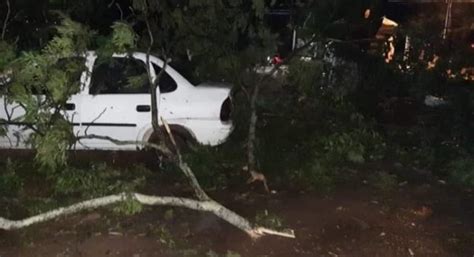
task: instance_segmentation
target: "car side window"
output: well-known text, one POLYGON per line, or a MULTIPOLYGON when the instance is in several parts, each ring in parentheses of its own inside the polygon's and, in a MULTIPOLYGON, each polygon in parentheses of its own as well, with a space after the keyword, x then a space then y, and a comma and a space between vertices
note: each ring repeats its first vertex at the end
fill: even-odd
MULTIPOLYGON (((166 70, 165 68, 165 72, 162 73, 159 82, 159 87, 160 93, 169 93, 175 91, 177 88, 177 84, 173 78, 166 72, 166 70)), ((155 70, 156 76, 160 76, 159 75, 162 69, 157 65, 155 64, 153 64, 153 66, 155 70)))
POLYGON ((144 62, 131 58, 112 58, 101 61, 96 61, 92 74, 91 86, 90 87, 90 94, 96 95, 97 94, 141 94, 149 92, 149 88, 148 77, 146 67, 144 62))

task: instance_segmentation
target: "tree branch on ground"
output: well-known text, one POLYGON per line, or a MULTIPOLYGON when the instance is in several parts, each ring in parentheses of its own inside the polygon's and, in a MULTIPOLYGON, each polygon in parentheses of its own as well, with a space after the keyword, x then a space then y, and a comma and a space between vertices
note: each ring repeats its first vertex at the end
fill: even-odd
POLYGON ((244 218, 216 202, 212 200, 208 201, 199 201, 191 199, 178 197, 165 197, 153 196, 136 193, 121 193, 84 201, 69 206, 56 209, 34 216, 19 220, 11 220, 0 217, 0 229, 7 230, 14 230, 24 228, 36 224, 48 221, 65 215, 77 213, 81 211, 93 209, 131 200, 134 200, 145 205, 155 206, 160 205, 167 206, 182 207, 198 211, 210 212, 248 234, 251 238, 256 239, 265 235, 275 235, 290 238, 295 238, 295 233, 291 230, 282 232, 262 227, 254 227, 244 218))
MULTIPOLYGON (((194 191, 198 200, 194 200, 185 198, 167 197, 147 196, 136 193, 132 194, 134 200, 147 205, 168 205, 188 208, 200 211, 207 211, 212 213, 247 233, 250 237, 255 238, 265 235, 275 235, 284 237, 295 238, 294 232, 291 230, 281 232, 266 228, 260 227, 253 227, 248 220, 229 210, 208 196, 200 185, 192 170, 183 159, 180 152, 173 135, 167 122, 161 118, 163 124, 173 145, 176 149, 176 158, 171 158, 186 177, 194 191)), ((99 198, 80 203, 66 208, 62 208, 40 215, 21 221, 8 221, 4 224, 22 225, 25 224, 32 225, 31 221, 40 222, 52 219, 60 215, 76 212, 86 209, 90 209, 123 201, 124 192, 122 194, 99 198)), ((153 148, 162 152, 166 151, 168 156, 172 156, 171 151, 164 146, 140 141, 121 141, 107 136, 91 135, 86 135, 77 139, 98 139, 107 140, 118 145, 123 145, 134 144, 153 148)), ((2 228, 2 218, 0 218, 0 228, 2 228)))
POLYGON ((162 122, 171 141, 176 150, 177 160, 177 165, 185 175, 188 179, 191 185, 195 192, 195 193, 199 200, 206 201, 212 200, 211 199, 205 192, 201 187, 197 179, 191 169, 183 159, 179 149, 177 145, 173 135, 167 122, 161 117, 162 122))

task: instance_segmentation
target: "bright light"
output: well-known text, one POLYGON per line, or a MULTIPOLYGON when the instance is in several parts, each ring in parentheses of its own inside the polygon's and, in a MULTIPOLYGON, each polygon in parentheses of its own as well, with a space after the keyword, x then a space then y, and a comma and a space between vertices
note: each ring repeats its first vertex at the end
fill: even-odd
POLYGON ((371 13, 371 9, 366 9, 364 13, 364 18, 367 19, 370 17, 371 13))
POLYGON ((399 24, 394 21, 389 19, 384 16, 383 19, 382 24, 385 26, 390 26, 397 27, 398 25, 399 24))

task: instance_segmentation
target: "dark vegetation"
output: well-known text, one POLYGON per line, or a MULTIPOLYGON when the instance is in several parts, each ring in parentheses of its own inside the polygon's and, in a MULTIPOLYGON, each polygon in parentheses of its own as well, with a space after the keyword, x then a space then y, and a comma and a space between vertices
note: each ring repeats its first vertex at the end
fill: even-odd
MULTIPOLYGON (((288 75, 265 80, 257 106, 258 115, 256 153, 258 169, 266 175, 271 189, 293 193, 310 192, 320 195, 330 195, 369 183, 372 194, 381 194, 387 205, 382 208, 390 208, 390 199, 394 199, 404 185, 422 186, 427 184, 449 188, 442 193, 467 196, 474 188, 474 90, 472 81, 449 77, 445 70, 473 66, 474 53, 457 41, 447 43, 438 37, 430 37, 438 27, 419 35, 417 28, 437 24, 419 21, 403 28, 398 36, 409 35, 414 39, 411 57, 407 60, 401 55, 388 65, 380 57, 367 54, 365 46, 342 42, 336 44, 335 57, 342 62, 335 66, 321 58, 307 62, 295 58, 290 61, 288 75), (426 70, 426 61, 418 60, 419 53, 424 49, 442 57, 434 69, 426 70), (446 105, 431 108, 423 103, 427 95, 439 96, 448 101, 446 105)), ((0 216, 12 218, 25 217, 81 200, 124 191, 136 191, 187 195, 191 192, 183 184, 183 179, 171 163, 158 163, 153 153, 138 153, 125 162, 120 161, 121 153, 104 154, 104 158, 98 158, 91 154, 70 152, 65 165, 51 169, 52 164, 45 166, 34 152, 26 154, 2 150, 0 161, 0 216)), ((99 35, 91 45, 99 46, 106 41, 105 35, 114 31, 110 27, 120 14, 131 22, 134 16, 126 6, 128 1, 112 1, 113 5, 122 6, 122 10, 92 1, 78 1, 73 4, 68 1, 37 1, 47 13, 40 13, 28 6, 30 1, 15 1, 15 13, 8 27, 6 42, 0 40, 0 70, 6 66, 7 60, 15 58, 15 52, 44 48, 55 33, 52 25, 62 21, 49 17, 49 9, 60 9, 74 19, 96 30, 99 35)), ((215 148, 197 146, 183 155, 194 171, 205 189, 220 195, 222 191, 264 193, 259 185, 246 186, 245 154, 249 112, 249 99, 246 93, 257 78, 237 70, 245 79, 223 78, 237 82, 237 89, 234 99, 234 114, 235 130, 227 142, 215 148)), ((229 67, 234 65, 246 67, 247 63, 236 59, 249 57, 247 43, 255 43, 256 39, 239 36, 240 44, 232 49, 229 67)), ((279 227, 283 221, 270 212, 251 213, 257 222, 279 227)), ((472 234, 466 233, 457 247, 466 248, 455 250, 460 254, 469 253, 469 244, 474 242, 472 234)), ((203 67, 196 61, 204 71, 194 70, 193 76, 206 78, 219 77, 223 73, 209 74, 213 67, 203 67)), ((121 213, 132 214, 140 211, 142 207, 131 204, 112 209, 121 213)), ((168 233, 161 225, 154 233, 171 245, 168 233)), ((349 29, 336 27, 328 34, 322 32, 321 43, 326 35, 337 36, 349 29)), ((133 24, 137 31, 144 30, 141 20, 133 24)), ((351 40, 361 36, 355 32, 350 37, 340 39, 351 40)), ((173 220, 173 210, 162 217, 173 220)), ((364 30, 363 38, 374 33, 364 30)), ((229 251, 226 256, 238 256, 229 251)), ((6 5, 0 3, 1 11, 6 5)), ((307 28, 301 27, 304 35, 307 28)))

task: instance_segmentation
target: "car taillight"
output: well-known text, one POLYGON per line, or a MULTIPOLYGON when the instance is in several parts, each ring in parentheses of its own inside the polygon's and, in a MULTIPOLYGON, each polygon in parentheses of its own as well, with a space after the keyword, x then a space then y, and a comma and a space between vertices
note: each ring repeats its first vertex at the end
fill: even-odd
POLYGON ((223 103, 221 107, 220 116, 221 121, 228 122, 226 121, 230 121, 231 117, 232 109, 232 102, 229 96, 223 103))

